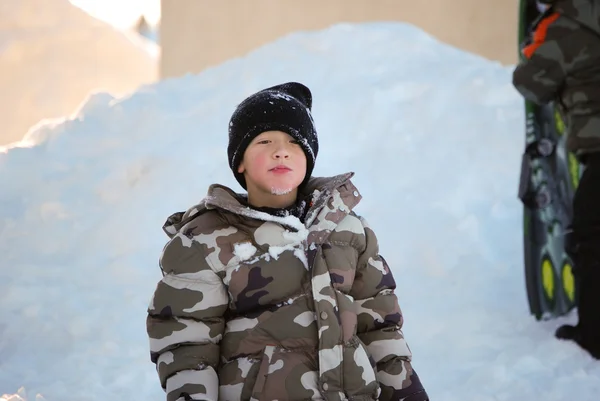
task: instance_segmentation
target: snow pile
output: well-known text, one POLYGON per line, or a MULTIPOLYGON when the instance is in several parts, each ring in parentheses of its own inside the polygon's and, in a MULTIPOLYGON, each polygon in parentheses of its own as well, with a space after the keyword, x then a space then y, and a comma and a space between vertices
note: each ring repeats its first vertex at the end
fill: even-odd
POLYGON ((0 146, 22 139, 30 127, 44 119, 60 118, 72 114, 86 98, 90 91, 103 90, 119 95, 125 94, 144 84, 154 82, 157 78, 157 45, 134 34, 126 34, 92 17, 66 0, 5 0, 0 2, 0 86, 0 146))
MULTIPOLYGON (((0 393, 13 394, 23 387, 28 401, 40 393, 47 401, 164 400, 150 357, 145 329, 145 312, 160 273, 157 260, 167 238, 160 228, 169 215, 197 203, 214 181, 240 190, 226 162, 227 122, 236 104, 253 91, 294 79, 307 84, 314 93, 314 117, 319 131, 320 149, 315 175, 331 175, 354 170, 354 181, 364 197, 357 210, 377 233, 381 251, 395 274, 400 302, 405 316, 405 333, 414 355, 414 364, 433 401, 565 400, 596 401, 600 390, 600 365, 574 345, 553 340, 552 332, 560 322, 573 321, 573 317, 538 324, 528 313, 522 265, 521 208, 516 195, 523 139, 523 105, 510 83, 511 69, 442 45, 421 31, 404 24, 339 25, 320 32, 294 34, 201 74, 161 82, 120 100, 101 93, 91 98, 77 118, 54 127, 41 128, 36 136, 40 144, 31 148, 14 148, 0 155, 0 300, 0 393)), ((237 249, 240 256, 250 257, 251 249, 237 249)))

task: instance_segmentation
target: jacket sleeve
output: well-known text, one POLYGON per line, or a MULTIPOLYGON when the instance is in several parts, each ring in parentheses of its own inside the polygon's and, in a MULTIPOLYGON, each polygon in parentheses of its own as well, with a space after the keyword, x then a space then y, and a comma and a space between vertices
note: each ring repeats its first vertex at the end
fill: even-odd
POLYGON ((361 217, 366 237, 366 248, 359 256, 356 276, 350 294, 354 297, 356 306, 358 325, 357 331, 360 339, 366 346, 375 366, 376 377, 381 387, 380 400, 428 401, 428 397, 418 377, 411 364, 412 355, 402 333, 403 319, 395 291, 396 285, 391 271, 385 260, 379 253, 378 241, 375 234, 371 229, 365 219, 361 217))
POLYGON ((576 54, 581 46, 577 37, 580 33, 582 28, 577 26, 575 22, 561 16, 557 13, 551 13, 540 21, 536 27, 531 43, 522 49, 522 59, 513 72, 513 85, 522 96, 531 101, 538 104, 545 104, 555 99, 560 92, 569 72, 577 63, 576 54))
POLYGON ((161 385, 166 392, 166 401, 211 400, 217 401, 219 385, 216 371, 220 354, 219 345, 224 329, 224 316, 228 303, 228 296, 223 282, 211 268, 203 246, 179 233, 168 242, 163 251, 160 261, 164 276, 158 283, 147 311, 147 333, 149 337, 151 359, 156 366, 161 385))
POLYGON ((531 101, 538 104, 548 103, 556 97, 565 79, 566 74, 563 50, 565 33, 561 26, 564 22, 564 18, 560 18, 559 14, 553 13, 542 19, 537 26, 533 35, 532 42, 522 50, 522 60, 513 72, 513 85, 522 96, 531 101))

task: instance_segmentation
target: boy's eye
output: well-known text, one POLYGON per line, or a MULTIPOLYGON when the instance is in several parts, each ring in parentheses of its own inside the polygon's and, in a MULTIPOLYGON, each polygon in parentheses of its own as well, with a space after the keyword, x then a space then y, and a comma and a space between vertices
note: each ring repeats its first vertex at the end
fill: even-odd
POLYGON ((270 141, 266 139, 261 140, 257 141, 257 144, 268 144, 270 141))
POLYGON ((299 141, 294 139, 295 140, 290 140, 290 143, 298 145, 301 143, 299 141))

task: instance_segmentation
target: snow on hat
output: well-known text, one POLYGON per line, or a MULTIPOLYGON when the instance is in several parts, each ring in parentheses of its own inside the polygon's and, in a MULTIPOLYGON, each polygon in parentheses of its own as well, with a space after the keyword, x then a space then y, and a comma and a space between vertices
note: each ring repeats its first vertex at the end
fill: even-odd
POLYGON ((229 164, 237 180, 243 188, 247 190, 244 175, 237 172, 238 167, 242 160, 245 150, 253 139, 263 132, 275 130, 285 132, 298 141, 306 155, 307 163, 306 175, 300 186, 306 184, 312 174, 318 151, 318 138, 311 113, 312 101, 312 94, 308 87, 296 82, 289 82, 262 90, 250 96, 238 105, 229 122, 229 137, 228 154, 229 164))

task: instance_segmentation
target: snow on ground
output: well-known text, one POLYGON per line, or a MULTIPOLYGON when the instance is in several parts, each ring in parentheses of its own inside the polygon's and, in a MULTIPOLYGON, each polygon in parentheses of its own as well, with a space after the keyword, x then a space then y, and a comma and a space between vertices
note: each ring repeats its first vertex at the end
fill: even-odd
POLYGON ((86 98, 90 91, 101 90, 119 95, 123 95, 157 79, 158 69, 158 46, 153 42, 134 33, 121 32, 106 23, 92 17, 66 0, 2 0, 0 4, 0 93, 0 146, 22 139, 30 127, 42 120, 62 117, 75 111, 86 98))
POLYGON ((314 174, 331 175, 351 170, 357 173, 354 181, 365 197, 357 210, 367 218, 380 238, 381 251, 393 268, 406 321, 404 330, 414 355, 414 364, 433 401, 567 400, 596 401, 600 390, 600 365, 574 345, 554 340, 552 333, 557 325, 574 317, 540 323, 528 314, 522 265, 521 208, 516 196, 523 137, 523 103, 510 84, 511 69, 441 44, 414 27, 398 23, 338 25, 320 32, 296 33, 201 74, 163 81, 119 100, 102 93, 91 98, 75 119, 53 127, 39 127, 36 147, 12 149, 0 156, 0 302, 0 392, 33 401, 38 393, 48 401, 161 400, 165 399, 150 361, 145 328, 146 308, 160 274, 156 261, 167 239, 160 227, 170 212, 183 210, 204 196, 208 184, 218 182, 239 189, 226 163, 227 121, 236 104, 249 94, 270 85, 295 80, 308 84, 314 95, 314 115, 319 131, 321 149, 314 174))

